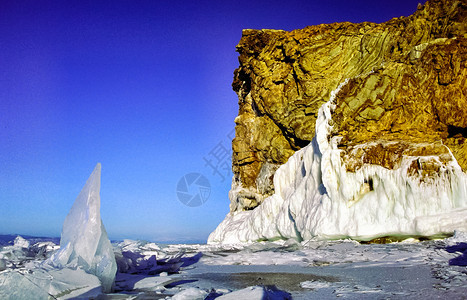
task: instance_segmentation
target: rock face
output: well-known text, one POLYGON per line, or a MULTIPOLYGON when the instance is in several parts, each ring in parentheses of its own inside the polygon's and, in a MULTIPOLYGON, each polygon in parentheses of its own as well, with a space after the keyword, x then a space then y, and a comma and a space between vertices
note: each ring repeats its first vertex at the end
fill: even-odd
MULTIPOLYGON (((366 165, 380 166, 388 170, 397 170, 408 161, 407 176, 412 176, 420 182, 430 181, 454 162, 465 172, 467 168, 467 80, 467 0, 433 0, 419 6, 414 14, 408 17, 395 18, 385 23, 338 23, 313 26, 291 32, 272 30, 245 30, 237 48, 240 66, 235 72, 233 87, 239 98, 239 114, 236 120, 236 136, 232 143, 234 177, 229 195, 231 212, 252 210, 275 192, 273 181, 275 172, 298 150, 309 144, 315 136, 318 112, 321 106, 329 100, 332 92, 347 79, 335 97, 330 121, 332 129, 326 138, 336 140, 342 166, 350 173, 356 173, 366 165)), ((373 183, 367 180, 366 188, 371 191, 373 183)))
POLYGON ((245 30, 238 46, 240 66, 235 72, 233 87, 239 97, 239 115, 236 119, 236 136, 233 142, 233 165, 234 177, 229 195, 231 211, 209 238, 210 243, 231 243, 292 238, 296 240, 347 238, 366 240, 388 237, 403 238, 409 236, 437 236, 467 229, 467 73, 467 0, 432 0, 418 7, 414 15, 393 19, 383 24, 365 23, 358 24, 342 23, 314 26, 290 32, 270 30, 245 30))
MULTIPOLYGON (((298 241, 317 239, 337 239, 348 238, 367 241, 375 239, 397 240, 417 236, 438 236, 452 233, 456 230, 467 231, 467 177, 452 154, 443 154, 444 161, 438 156, 412 156, 402 155, 394 168, 366 162, 349 171, 342 154, 346 151, 340 148, 342 136, 335 135, 335 123, 334 118, 338 101, 337 96, 352 82, 346 79, 338 88, 331 93, 331 99, 320 107, 316 123, 316 134, 311 143, 293 154, 285 164, 279 167, 274 176, 273 182, 275 192, 252 210, 232 212, 225 219, 209 237, 208 243, 233 243, 283 239, 294 239, 298 241), (439 170, 434 171, 426 166, 438 166, 439 170)), ((359 149, 373 149, 381 141, 359 144, 359 149)), ((388 149, 398 142, 392 142, 383 145, 388 149)), ((424 146, 429 149, 429 143, 424 146)))

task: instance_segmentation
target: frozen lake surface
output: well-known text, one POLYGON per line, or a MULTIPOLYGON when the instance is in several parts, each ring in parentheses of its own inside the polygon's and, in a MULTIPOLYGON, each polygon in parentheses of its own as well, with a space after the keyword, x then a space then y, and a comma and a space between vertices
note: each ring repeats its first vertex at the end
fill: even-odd
MULTIPOLYGON (((113 293, 103 294, 97 289, 80 294, 57 293, 54 297, 60 299, 76 297, 107 299, 161 299, 173 297, 175 299, 260 299, 266 295, 271 299, 331 299, 335 298, 358 299, 408 299, 435 298, 467 299, 467 270, 466 263, 467 237, 466 233, 457 233, 454 237, 438 240, 417 242, 413 240, 388 244, 361 244, 350 240, 332 241, 313 241, 298 243, 291 241, 265 242, 243 245, 171 245, 129 240, 113 244, 119 270, 117 275, 113 293)), ((35 267, 59 248, 50 240, 42 242, 37 239, 17 239, 3 242, 0 253, 0 296, 8 294, 11 275, 18 274, 25 278, 37 274, 35 267)))

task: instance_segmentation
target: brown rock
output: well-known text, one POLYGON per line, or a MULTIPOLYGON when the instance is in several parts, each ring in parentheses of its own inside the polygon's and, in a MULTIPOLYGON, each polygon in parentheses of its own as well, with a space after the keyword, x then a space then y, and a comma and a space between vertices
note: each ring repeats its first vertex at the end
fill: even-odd
POLYGON ((338 94, 333 119, 333 134, 342 137, 339 147, 343 150, 342 157, 349 171, 355 171, 365 163, 378 164, 388 168, 397 168, 403 156, 427 156, 440 157, 435 160, 425 159, 411 168, 412 173, 429 176, 450 159, 450 150, 463 169, 467 170, 467 145, 464 141, 467 135, 467 91, 466 86, 467 0, 433 0, 419 7, 412 16, 393 19, 383 24, 365 23, 338 23, 313 26, 291 32, 272 30, 245 30, 237 47, 240 65, 235 72, 233 86, 239 97, 239 115, 236 119, 236 136, 233 142, 233 167, 234 177, 231 197, 231 211, 252 209, 274 192, 272 182, 275 170, 297 150, 307 145, 314 138, 316 117, 319 107, 329 99, 331 92, 346 79, 351 78, 338 94))

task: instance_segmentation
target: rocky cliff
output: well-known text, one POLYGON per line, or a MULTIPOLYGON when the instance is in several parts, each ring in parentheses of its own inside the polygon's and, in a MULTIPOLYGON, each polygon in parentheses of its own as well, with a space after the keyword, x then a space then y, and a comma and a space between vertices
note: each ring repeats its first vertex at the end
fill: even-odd
MULTIPOLYGON (((336 140, 341 162, 347 172, 356 173, 365 165, 380 166, 388 170, 396 170, 409 158, 407 174, 422 182, 429 181, 455 159, 463 171, 467 170, 467 70, 467 0, 433 0, 419 6, 414 14, 408 17, 395 18, 382 24, 368 23, 338 23, 313 26, 289 32, 274 30, 245 30, 237 47, 240 65, 235 72, 233 86, 239 98, 239 114, 236 120, 236 136, 232 143, 234 176, 229 196, 231 212, 252 210, 275 192, 273 183, 275 172, 298 150, 309 144, 315 136, 318 111, 340 84, 347 80, 335 97, 330 123, 333 127, 326 138, 336 140)), ((374 190, 372 179, 366 178, 362 190, 374 190)))

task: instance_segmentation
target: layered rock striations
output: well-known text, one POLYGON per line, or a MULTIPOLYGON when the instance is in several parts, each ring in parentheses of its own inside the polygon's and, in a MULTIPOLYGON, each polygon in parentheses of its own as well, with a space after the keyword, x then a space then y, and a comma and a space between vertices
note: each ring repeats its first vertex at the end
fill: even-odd
POLYGON ((209 242, 241 242, 269 239, 352 238, 364 240, 387 236, 423 236, 449 233, 456 229, 467 230, 467 143, 467 70, 467 1, 435 0, 419 6, 413 15, 393 19, 385 23, 339 23, 313 26, 289 32, 273 30, 245 30, 238 46, 240 66, 235 72, 233 87, 239 97, 239 114, 236 120, 236 136, 233 142, 233 165, 234 177, 229 195, 231 212, 209 238, 209 242))
POLYGON ((274 192, 273 179, 275 171, 297 151, 310 143, 314 136, 318 109, 329 100, 331 92, 347 78, 349 82, 336 97, 337 106, 332 118, 333 126, 332 136, 340 136, 339 149, 347 169, 354 172, 364 164, 375 164, 391 169, 399 167, 403 156, 428 157, 413 164, 411 171, 414 175, 429 176, 435 173, 449 160, 451 152, 465 172, 467 165, 467 146, 464 142, 467 134, 466 47, 467 1, 436 0, 419 6, 414 14, 408 17, 395 18, 385 23, 339 23, 319 25, 289 32, 274 30, 245 30, 237 48, 240 66, 235 72, 233 87, 239 98, 239 114, 236 120, 236 136, 233 142, 233 182, 230 196, 232 212, 253 209, 274 192))

